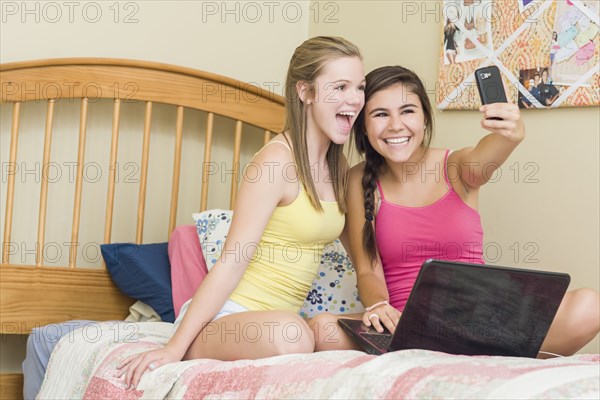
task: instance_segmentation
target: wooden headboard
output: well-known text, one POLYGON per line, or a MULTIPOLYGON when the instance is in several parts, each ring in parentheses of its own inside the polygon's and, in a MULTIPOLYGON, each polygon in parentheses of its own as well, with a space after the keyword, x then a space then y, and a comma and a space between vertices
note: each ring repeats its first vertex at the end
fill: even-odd
POLYGON ((160 236, 167 240, 177 221, 180 189, 186 185, 201 186, 200 197, 195 202, 197 211, 207 209, 213 143, 221 135, 233 135, 233 146, 228 147, 232 178, 230 187, 218 186, 220 191, 229 191, 229 204, 220 204, 221 208, 232 208, 236 198, 240 159, 244 133, 260 136, 256 150, 284 127, 284 98, 250 84, 214 74, 171 65, 130 60, 85 58, 81 59, 58 59, 0 64, 0 103, 5 129, 3 143, 9 143, 9 152, 2 152, 3 202, 2 258, 0 270, 0 334, 25 334, 35 327, 50 323, 74 319, 110 320, 124 318, 134 301, 120 293, 101 264, 94 268, 86 267, 77 255, 80 235, 81 216, 91 212, 104 214, 97 226, 85 226, 102 234, 100 242, 110 243, 115 234, 115 207, 129 207, 135 223, 135 234, 125 241, 144 243, 147 199, 154 194, 147 191, 149 182, 150 140, 153 135, 153 111, 162 103, 172 106, 175 122, 167 133, 174 137, 174 147, 161 150, 172 154, 172 165, 162 166, 170 169, 170 206, 162 210, 168 214, 168 225, 161 228, 160 236), (129 103, 137 103, 143 110, 139 124, 141 141, 137 195, 127 199, 127 205, 115 204, 116 179, 121 123, 129 103), (77 119, 71 142, 77 153, 71 156, 73 177, 69 190, 71 200, 59 207, 48 207, 48 196, 54 183, 48 176, 56 150, 53 146, 53 129, 64 115, 60 108, 75 103, 79 110, 71 115, 77 119), (36 155, 41 177, 34 191, 40 206, 35 210, 21 210, 14 197, 23 181, 17 173, 22 164, 18 156, 30 144, 31 136, 20 135, 20 126, 33 118, 42 121, 39 138, 43 138, 43 151, 36 155), (95 151, 108 153, 108 177, 103 196, 107 201, 104 209, 87 209, 81 204, 84 193, 84 167, 87 155, 95 151), (202 180, 190 181, 182 165, 184 118, 200 112, 206 129, 198 134, 204 141, 203 157, 194 158, 196 171, 201 171, 202 180), (68 243, 69 258, 65 265, 49 265, 44 249, 46 233, 51 227, 48 221, 59 221, 65 231, 64 243, 68 243), (107 118, 100 130, 106 148, 86 148, 86 135, 94 107, 101 101, 112 103, 112 118, 107 118), (14 228, 29 224, 27 242, 14 239, 14 228), (23 258, 14 256, 22 247, 35 254, 35 262, 20 262, 23 258), (216 128, 224 118, 231 119, 229 133, 216 128), (33 103, 38 115, 24 114, 26 107, 33 103), (37 223, 29 223, 20 216, 31 214, 37 223))

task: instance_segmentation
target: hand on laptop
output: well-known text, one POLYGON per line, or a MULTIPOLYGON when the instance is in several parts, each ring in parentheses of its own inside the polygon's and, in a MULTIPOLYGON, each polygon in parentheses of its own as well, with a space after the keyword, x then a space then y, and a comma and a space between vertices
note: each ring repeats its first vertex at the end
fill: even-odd
POLYGON ((384 327, 393 334, 397 326, 402 313, 389 304, 384 304, 370 311, 366 311, 363 315, 363 323, 367 326, 373 326, 377 332, 382 333, 384 332, 384 327))

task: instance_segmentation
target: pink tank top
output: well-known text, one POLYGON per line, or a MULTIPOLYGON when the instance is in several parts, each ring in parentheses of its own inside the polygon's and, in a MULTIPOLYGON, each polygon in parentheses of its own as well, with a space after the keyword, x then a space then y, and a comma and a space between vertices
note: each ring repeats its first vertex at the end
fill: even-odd
POLYGON ((423 262, 429 258, 476 263, 483 263, 483 232, 479 213, 465 203, 454 190, 446 174, 446 165, 449 152, 447 150, 444 160, 444 178, 449 192, 433 204, 422 207, 407 207, 394 204, 386 201, 379 180, 377 184, 381 198, 381 203, 375 219, 375 230, 378 250, 382 261, 385 278, 390 297, 390 303, 399 310, 403 310, 423 262))

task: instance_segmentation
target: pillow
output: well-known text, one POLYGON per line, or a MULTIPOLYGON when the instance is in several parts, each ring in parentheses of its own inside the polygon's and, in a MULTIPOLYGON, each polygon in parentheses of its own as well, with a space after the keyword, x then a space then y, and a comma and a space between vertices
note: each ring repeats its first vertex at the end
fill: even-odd
POLYGON ((187 300, 191 298, 208 272, 207 268, 200 245, 195 225, 177 226, 173 231, 170 237, 168 247, 168 252, 171 269, 172 294, 174 313, 176 319, 182 306, 187 300))
POLYGON ((101 244, 101 252, 111 277, 119 289, 125 294, 150 306, 160 315, 162 320, 166 322, 173 322, 175 318, 173 308, 170 271, 167 243, 146 244, 140 245, 128 243, 101 244))
POLYGON ((194 213, 192 216, 195 222, 201 249, 208 271, 215 265, 221 253, 231 222, 233 214, 231 210, 213 209, 198 213, 194 213))
MULTIPOLYGON (((305 318, 310 318, 325 311, 337 314, 356 313, 365 311, 359 299, 356 284, 356 274, 347 254, 340 241, 336 240, 324 249, 319 268, 299 314, 305 318)), ((233 211, 217 209, 193 214, 203 254, 208 270, 212 268, 220 256, 231 222, 233 211)))
POLYGON ((364 307, 360 301, 358 294, 355 270, 345 250, 340 241, 337 239, 330 245, 325 247, 316 276, 313 282, 310 290, 299 313, 303 318, 311 318, 323 312, 329 312, 335 314, 340 314, 359 313, 364 311, 364 307))

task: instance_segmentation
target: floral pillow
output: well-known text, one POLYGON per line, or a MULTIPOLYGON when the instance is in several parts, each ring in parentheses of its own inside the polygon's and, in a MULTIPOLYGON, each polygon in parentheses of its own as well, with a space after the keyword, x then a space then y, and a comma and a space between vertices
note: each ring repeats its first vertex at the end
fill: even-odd
POLYGON ((358 291, 356 285, 356 272, 344 248, 339 240, 335 240, 331 245, 325 248, 316 277, 300 311, 302 317, 311 317, 324 312, 329 312, 335 314, 339 314, 358 313, 364 311, 364 309, 358 295, 358 291))
MULTIPOLYGON (((347 254, 340 241, 336 240, 324 249, 319 268, 310 290, 299 313, 302 317, 311 317, 324 312, 329 312, 337 314, 358 313, 364 310, 360 302, 356 285, 356 274, 347 254)), ((233 213, 231 210, 214 209, 199 213, 193 214, 203 254, 208 270, 214 266, 220 255, 230 226, 233 213)))
POLYGON ((195 213, 192 215, 195 222, 203 255, 206 263, 207 269, 210 271, 217 261, 221 253, 230 226, 233 213, 231 210, 213 209, 200 213, 195 213))

